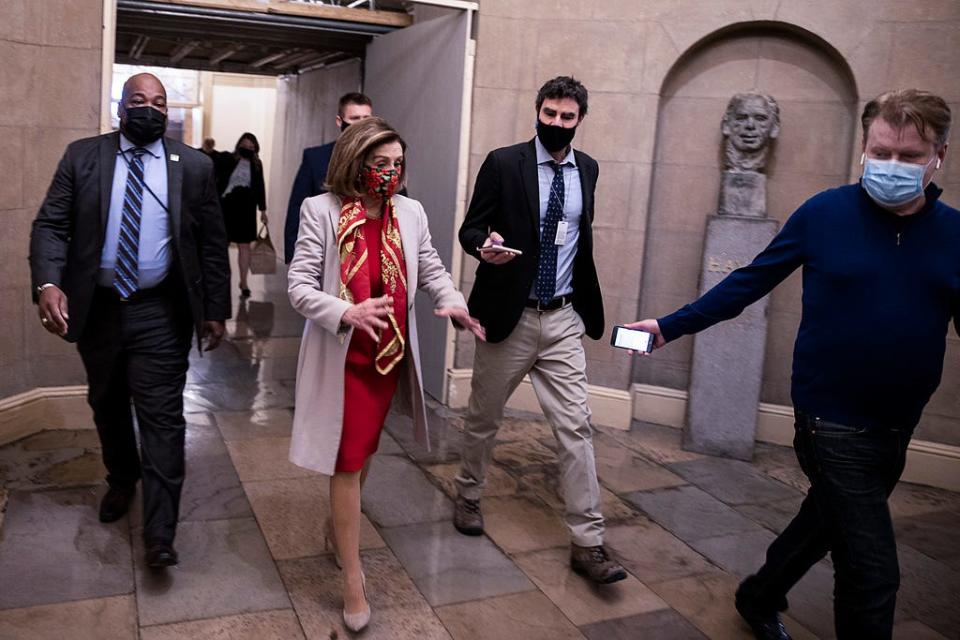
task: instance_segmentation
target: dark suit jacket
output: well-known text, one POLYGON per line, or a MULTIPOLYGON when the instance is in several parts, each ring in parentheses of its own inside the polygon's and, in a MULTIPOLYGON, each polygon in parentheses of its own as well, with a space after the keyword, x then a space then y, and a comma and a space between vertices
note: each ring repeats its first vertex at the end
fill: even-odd
POLYGON ((324 185, 329 164, 335 142, 331 142, 320 146, 306 148, 303 153, 303 159, 295 179, 290 196, 284 231, 284 240, 285 262, 289 263, 293 256, 300 220, 300 209, 303 202, 306 198, 315 196, 326 192, 324 185))
MULTIPOLYGON (((535 145, 531 141, 491 151, 480 168, 467 214, 459 232, 459 241, 466 252, 480 260, 478 249, 492 230, 504 236, 504 245, 524 251, 505 265, 494 266, 481 260, 469 300, 470 313, 486 328, 487 341, 495 343, 507 339, 519 320, 537 274, 539 255, 539 187, 535 145)), ((604 333, 604 319, 602 299, 593 256, 592 223, 594 216, 594 195, 598 174, 598 163, 587 155, 574 150, 581 182, 583 205, 578 246, 573 269, 573 306, 583 320, 589 337, 599 339, 604 333)))
MULTIPOLYGON (((32 228, 30 251, 31 274, 35 303, 38 297, 36 287, 48 282, 57 285, 67 295, 69 312, 67 340, 74 342, 82 335, 93 295, 105 237, 116 158, 119 146, 119 134, 115 132, 72 142, 66 149, 32 228)), ((173 273, 180 274, 199 336, 205 320, 223 321, 230 316, 230 272, 227 254, 227 244, 211 160, 204 154, 175 140, 165 138, 168 185, 168 203, 173 243, 173 273)))

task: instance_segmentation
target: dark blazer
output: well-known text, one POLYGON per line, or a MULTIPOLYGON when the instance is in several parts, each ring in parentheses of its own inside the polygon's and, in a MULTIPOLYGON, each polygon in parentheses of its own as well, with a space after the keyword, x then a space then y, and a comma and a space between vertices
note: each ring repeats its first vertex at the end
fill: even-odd
MULTIPOLYGON (((231 176, 239 161, 236 155, 231 152, 216 152, 211 158, 213 161, 218 195, 223 193, 227 187, 231 176)), ((266 210, 265 184, 262 163, 258 161, 251 161, 251 190, 258 209, 262 211, 266 210)))
MULTIPOLYGON (((459 233, 459 241, 466 252, 480 260, 478 249, 492 230, 504 237, 504 245, 521 250, 523 254, 503 265, 496 266, 480 261, 468 304, 471 313, 486 329, 487 341, 497 343, 508 337, 520 319, 537 273, 539 254, 539 187, 535 145, 533 140, 490 152, 479 170, 470 204, 459 233)), ((581 182, 583 205, 578 246, 573 269, 573 306, 583 320, 589 337, 598 339, 604 334, 604 319, 602 298, 593 257, 592 224, 594 216, 594 194, 599 171, 597 162, 587 155, 574 150, 581 182)))
MULTIPOLYGON (((67 296, 70 317, 66 339, 73 343, 82 335, 96 284, 107 224, 114 171, 120 135, 116 132, 69 143, 59 164, 45 199, 33 224, 30 247, 30 262, 34 301, 38 300, 37 287, 48 282, 57 285, 67 296)), ((165 138, 169 212, 173 242, 173 270, 182 280, 198 335, 205 320, 222 321, 230 316, 230 272, 227 254, 227 244, 211 159, 204 154, 175 140, 165 138)))
POLYGON ((303 200, 326 192, 324 185, 335 142, 331 142, 320 146, 306 148, 303 153, 303 159, 295 179, 290 196, 284 230, 284 242, 285 262, 289 263, 292 259, 300 222, 300 210, 303 200))

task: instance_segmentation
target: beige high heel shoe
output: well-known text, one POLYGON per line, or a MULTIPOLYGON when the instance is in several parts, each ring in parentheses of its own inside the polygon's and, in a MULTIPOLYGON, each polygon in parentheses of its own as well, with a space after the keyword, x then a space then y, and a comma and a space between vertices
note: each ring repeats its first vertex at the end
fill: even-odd
POLYGON ((362 586, 364 598, 367 606, 365 610, 357 613, 348 613, 344 607, 342 615, 345 626, 352 632, 356 633, 361 631, 368 626, 372 615, 372 611, 366 596, 365 586, 366 582, 365 575, 361 570, 362 586))
POLYGON ((342 566, 338 550, 337 550, 335 538, 333 532, 332 518, 328 516, 324 525, 324 549, 326 553, 332 551, 334 561, 338 569, 342 569, 342 566))

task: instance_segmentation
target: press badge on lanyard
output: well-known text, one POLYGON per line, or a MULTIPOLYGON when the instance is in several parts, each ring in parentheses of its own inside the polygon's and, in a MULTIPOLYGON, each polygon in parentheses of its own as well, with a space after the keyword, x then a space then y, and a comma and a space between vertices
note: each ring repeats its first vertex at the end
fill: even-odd
MULTIPOLYGON (((562 218, 558 223, 557 229, 554 241, 555 245, 560 246, 565 245, 569 222, 562 218)), ((563 196, 560 193, 559 201, 560 199, 561 208, 565 206, 565 196, 567 184, 566 176, 564 174, 564 181, 565 187, 563 196)), ((563 170, 561 166, 559 170, 563 170)))
POLYGON ((566 240, 568 225, 568 221, 564 220, 560 220, 557 227, 557 231, 554 244, 561 246, 565 244, 566 240))

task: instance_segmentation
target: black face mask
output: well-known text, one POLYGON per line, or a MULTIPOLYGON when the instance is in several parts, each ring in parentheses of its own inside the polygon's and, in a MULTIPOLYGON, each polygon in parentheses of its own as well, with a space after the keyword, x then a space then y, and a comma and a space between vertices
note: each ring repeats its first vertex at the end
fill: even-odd
POLYGON ((255 154, 255 150, 244 147, 238 147, 237 152, 241 158, 252 159, 255 154))
POLYGON ((577 126, 566 128, 559 126, 546 124, 538 119, 536 127, 537 135, 543 145, 549 152, 554 153, 558 152, 566 148, 574 137, 577 126))
POLYGON ((345 120, 341 120, 341 123, 340 128, 341 132, 345 131, 350 125, 351 123, 345 120))
POLYGON ((123 133, 134 143, 141 146, 149 144, 157 140, 165 133, 167 122, 167 116, 158 110, 148 106, 136 107, 126 109, 126 116, 123 125, 123 133))

